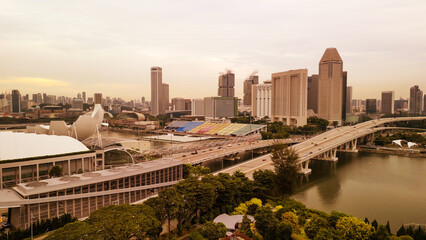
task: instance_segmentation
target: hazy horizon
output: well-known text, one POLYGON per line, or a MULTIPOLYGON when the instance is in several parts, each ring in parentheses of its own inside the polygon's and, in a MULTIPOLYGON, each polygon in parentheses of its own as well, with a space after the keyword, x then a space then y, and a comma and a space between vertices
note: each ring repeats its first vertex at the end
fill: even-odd
POLYGON ((426 74, 426 14, 426 1, 334 1, 273 1, 157 1, 153 2, 127 1, 5 1, 0 2, 0 84, 0 92, 19 89, 22 94, 43 93, 70 96, 76 96, 78 92, 86 91, 89 98, 95 92, 102 92, 103 96, 120 97, 127 100, 145 98, 150 100, 150 66, 159 66, 163 68, 163 82, 170 84, 170 97, 198 98, 217 95, 217 84, 219 73, 231 68, 236 76, 236 95, 242 99, 243 80, 257 70, 260 82, 270 79, 272 73, 307 67, 309 75, 318 73, 318 63, 326 48, 336 46, 343 60, 344 71, 348 71, 348 86, 353 86, 353 99, 380 98, 382 91, 395 90, 395 99, 409 97, 409 88, 416 84, 426 92, 426 81, 422 80, 426 74))

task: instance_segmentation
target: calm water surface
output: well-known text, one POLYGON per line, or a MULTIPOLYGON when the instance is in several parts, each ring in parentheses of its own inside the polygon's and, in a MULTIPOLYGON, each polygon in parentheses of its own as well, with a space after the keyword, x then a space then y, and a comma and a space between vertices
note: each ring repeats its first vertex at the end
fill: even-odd
POLYGON ((426 158, 410 158, 401 156, 369 153, 339 153, 339 160, 335 163, 315 160, 311 162, 312 174, 302 180, 302 184, 298 188, 292 198, 302 202, 308 207, 329 212, 335 210, 347 213, 362 219, 367 216, 370 222, 375 219, 384 224, 389 220, 393 231, 397 231, 402 223, 426 223, 426 158))

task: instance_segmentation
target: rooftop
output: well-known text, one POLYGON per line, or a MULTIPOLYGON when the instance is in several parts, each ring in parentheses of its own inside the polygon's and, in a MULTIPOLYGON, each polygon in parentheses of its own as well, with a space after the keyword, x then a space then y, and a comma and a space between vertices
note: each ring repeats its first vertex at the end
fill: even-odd
POLYGON ((17 184, 14 190, 23 196, 26 196, 60 190, 84 185, 93 184, 139 174, 145 172, 149 172, 168 167, 178 166, 182 164, 180 160, 164 159, 160 159, 158 160, 151 161, 135 164, 131 164, 114 168, 80 174, 76 174, 69 176, 65 176, 26 183, 17 184))
POLYGON ((20 133, 5 131, 7 132, 0 132, 0 161, 21 159, 37 157, 59 155, 72 153, 90 151, 87 147, 79 141, 71 137, 65 136, 48 135, 29 133, 20 133))

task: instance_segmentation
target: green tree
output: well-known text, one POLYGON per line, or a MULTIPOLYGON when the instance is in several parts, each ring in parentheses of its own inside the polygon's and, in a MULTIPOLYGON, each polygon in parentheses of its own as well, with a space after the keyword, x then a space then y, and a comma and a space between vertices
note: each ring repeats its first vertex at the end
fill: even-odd
POLYGON ((219 223, 207 222, 207 224, 206 222, 201 230, 201 233, 204 238, 206 238, 210 240, 216 240, 222 238, 226 236, 226 228, 224 224, 223 223, 219 223))
POLYGON ((368 224, 370 224, 369 221, 370 220, 366 217, 365 216, 364 222, 368 224))
POLYGON ((163 212, 165 216, 166 220, 167 218, 168 228, 169 238, 171 238, 170 232, 171 228, 170 224, 173 219, 177 218, 178 214, 178 213, 184 206, 184 201, 182 196, 177 192, 175 188, 169 188, 160 192, 158 196, 161 202, 162 202, 163 212))
POLYGON ((62 168, 56 165, 54 166, 50 169, 48 174, 49 174, 50 177, 58 177, 62 176, 63 173, 61 172, 63 171, 62 168))
POLYGON ((279 143, 273 143, 272 156, 271 158, 273 163, 276 175, 276 186, 280 189, 282 193, 291 193, 293 190, 295 182, 298 176, 298 162, 299 158, 298 155, 294 149, 286 146, 285 144, 279 143))
POLYGON ((191 168, 190 171, 190 175, 196 177, 200 177, 210 173, 210 169, 208 167, 200 166, 202 165, 198 165, 196 166, 191 168))
POLYGON ((299 220, 298 216, 294 213, 290 211, 283 213, 281 218, 282 220, 283 221, 291 224, 292 228, 294 233, 298 234, 300 233, 299 220))
POLYGON ((375 218, 371 224, 374 228, 377 232, 378 227, 378 223, 376 219, 375 218))
POLYGON ((248 215, 244 215, 242 221, 240 229, 239 229, 241 233, 242 233, 250 237, 253 237, 253 234, 251 230, 251 225, 252 221, 246 216, 248 215))
POLYGON ((289 240, 293 239, 291 237, 293 230, 291 224, 287 222, 281 222, 277 224, 276 233, 276 239, 279 240, 289 240))
POLYGON ((405 229, 404 225, 401 225, 401 226, 397 232, 397 236, 407 235, 406 234, 406 227, 405 229))
POLYGON ((338 220, 336 224, 336 228, 340 233, 344 239, 361 240, 367 240, 370 238, 374 231, 371 225, 367 224, 361 220, 358 219, 354 217, 343 217, 338 220))
POLYGON ((390 224, 389 221, 387 221, 386 228, 389 234, 393 234, 391 232, 390 224))
POLYGON ((276 235, 276 229, 278 222, 273 213, 272 208, 268 205, 259 208, 254 216, 255 220, 255 227, 259 233, 263 236, 263 239, 275 239, 276 235))
POLYGON ((90 224, 89 224, 85 221, 78 221, 76 222, 70 223, 59 229, 50 234, 49 233, 45 239, 46 240, 66 239, 69 240, 79 240, 94 239, 94 235, 96 234, 96 229, 92 228, 90 224))
POLYGON ((377 231, 374 232, 371 237, 372 240, 389 240, 387 239, 391 236, 390 235, 388 231, 384 225, 379 225, 377 231))
POLYGON ((255 186, 259 188, 260 189, 262 193, 267 194, 265 193, 269 193, 273 190, 274 184, 275 174, 273 171, 266 169, 264 170, 258 170, 253 173, 253 178, 255 186))
POLYGON ((317 234, 321 228, 326 228, 328 227, 328 223, 327 220, 321 217, 319 217, 315 215, 310 221, 305 224, 305 228, 304 229, 306 234, 310 239, 314 239, 317 234))

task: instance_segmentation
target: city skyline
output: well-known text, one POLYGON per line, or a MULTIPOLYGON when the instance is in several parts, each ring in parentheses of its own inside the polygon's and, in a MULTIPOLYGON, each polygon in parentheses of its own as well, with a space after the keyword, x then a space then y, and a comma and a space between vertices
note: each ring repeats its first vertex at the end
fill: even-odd
POLYGON ((2 31, 0 45, 3 57, 0 63, 0 84, 4 90, 19 89, 21 93, 49 92, 58 95, 73 96, 77 92, 102 92, 104 96, 116 96, 127 100, 150 96, 150 67, 159 66, 163 68, 163 79, 171 85, 170 97, 198 98, 215 95, 218 74, 232 68, 236 78, 236 96, 243 98, 243 82, 254 70, 259 72, 259 83, 270 79, 270 74, 290 69, 307 68, 310 75, 317 74, 317 64, 324 50, 329 47, 336 47, 345 61, 345 68, 349 73, 348 86, 353 86, 353 99, 380 98, 381 91, 395 90, 395 99, 409 97, 409 86, 418 85, 422 89, 426 88, 422 77, 426 72, 423 67, 426 57, 421 53, 426 51, 426 34, 421 31, 414 31, 426 23, 426 18, 422 13, 426 3, 419 1, 402 1, 369 3, 370 8, 364 8, 365 2, 337 2, 326 4, 308 1, 303 4, 292 1, 283 3, 273 2, 233 2, 225 4, 218 2, 209 2, 205 4, 176 3, 169 1, 154 3, 135 3, 131 9, 124 3, 107 3, 99 4, 82 2, 76 6, 65 3, 37 4, 30 2, 2 1, 0 11, 2 31), (290 13, 295 21, 282 21, 277 11, 282 12, 282 18, 290 13), (287 36, 286 31, 294 32, 297 38, 287 36), (228 19, 216 18, 221 14, 228 14, 228 19), (358 17, 360 10, 365 16, 365 20, 358 17), (321 39, 311 37, 321 33, 321 39), (110 18, 113 13, 118 17, 110 18))

